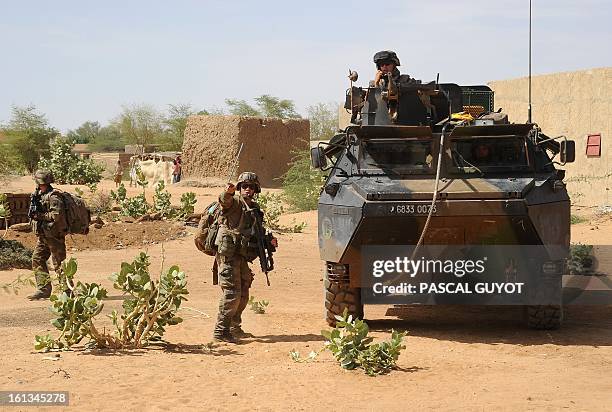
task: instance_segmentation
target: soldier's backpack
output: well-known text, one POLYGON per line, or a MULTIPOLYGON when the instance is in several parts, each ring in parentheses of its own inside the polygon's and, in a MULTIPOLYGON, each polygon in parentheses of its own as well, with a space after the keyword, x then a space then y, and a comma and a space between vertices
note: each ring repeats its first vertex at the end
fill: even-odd
POLYGON ((200 220, 194 241, 197 248, 202 252, 213 257, 216 252, 215 240, 219 229, 219 216, 221 212, 221 208, 218 202, 216 201, 207 206, 200 220))
POLYGON ((67 227, 68 234, 88 234, 91 217, 91 213, 83 199, 70 193, 61 191, 56 191, 61 194, 64 205, 67 227))

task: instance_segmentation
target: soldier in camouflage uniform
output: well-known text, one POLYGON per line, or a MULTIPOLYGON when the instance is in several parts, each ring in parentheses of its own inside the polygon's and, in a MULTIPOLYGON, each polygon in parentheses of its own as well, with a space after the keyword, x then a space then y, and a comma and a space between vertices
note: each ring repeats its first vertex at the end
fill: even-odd
POLYGON ((422 81, 417 80, 406 74, 400 74, 399 68, 400 64, 399 58, 395 52, 390 50, 376 52, 373 58, 373 62, 375 63, 377 70, 373 86, 379 86, 383 88, 387 87, 387 76, 389 73, 396 84, 420 84, 422 81))
POLYGON ((52 172, 45 170, 37 170, 33 178, 38 186, 37 193, 40 197, 40 204, 41 210, 36 210, 31 217, 31 222, 33 230, 37 237, 37 243, 32 256, 32 267, 36 274, 37 291, 27 298, 32 300, 49 298, 51 291, 51 286, 47 261, 51 256, 55 273, 61 276, 61 265, 66 257, 65 237, 67 232, 67 224, 64 205, 61 195, 50 185, 55 181, 52 172))
MULTIPOLYGON (((248 336, 241 328, 241 315, 247 305, 249 298, 249 289, 253 280, 253 274, 247 264, 258 256, 256 240, 252 231, 254 220, 251 213, 262 213, 258 205, 253 199, 256 193, 262 192, 256 173, 245 172, 240 175, 236 186, 230 183, 218 198, 222 209, 219 219, 219 231, 216 238, 217 252, 215 257, 219 272, 219 282, 223 292, 219 305, 219 312, 214 332, 214 337, 216 341, 235 342, 237 338, 248 336)), ((276 247, 276 238, 272 242, 276 247)))

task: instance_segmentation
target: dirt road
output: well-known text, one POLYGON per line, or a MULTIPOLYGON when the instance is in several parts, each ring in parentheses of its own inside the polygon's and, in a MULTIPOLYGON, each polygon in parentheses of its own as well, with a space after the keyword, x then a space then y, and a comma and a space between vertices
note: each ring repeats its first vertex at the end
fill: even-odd
MULTIPOLYGON (((201 347, 211 340, 219 289, 209 280, 212 259, 196 251, 191 235, 164 243, 167 264, 177 263, 188 274, 190 295, 183 314, 184 324, 169 328, 165 338, 173 344, 132 351, 84 351, 81 347, 61 354, 56 362, 33 350, 33 335, 50 332, 48 302, 30 302, 25 299, 28 289, 17 295, 4 295, 0 315, 1 390, 69 390, 71 406, 91 410, 145 410, 191 409, 208 410, 400 410, 434 408, 446 410, 491 410, 556 409, 610 410, 612 399, 612 307, 569 307, 565 325, 560 331, 533 331, 525 329, 520 308, 420 307, 403 312, 402 319, 384 316, 386 307, 366 307, 366 316, 376 339, 388 338, 390 328, 407 330, 406 348, 399 360, 399 370, 373 379, 358 371, 343 371, 327 353, 310 363, 293 363, 288 354, 293 348, 305 354, 322 346, 321 329, 326 328, 323 315, 321 269, 316 243, 316 211, 283 217, 309 223, 303 234, 279 235, 280 248, 276 256, 276 269, 271 276, 272 287, 265 286, 265 278, 257 272, 252 295, 271 302, 267 313, 259 316, 246 309, 243 328, 256 336, 236 345, 220 345, 210 354, 201 347)), ((100 282, 110 290, 105 312, 122 304, 108 277, 125 260, 131 260, 140 249, 131 247, 119 250, 89 250, 72 252, 78 260, 80 280, 100 282)), ((609 219, 574 226, 573 242, 608 244, 612 241, 612 225, 609 219)), ((197 191, 200 208, 210 201, 218 189, 171 188, 174 197, 187 190, 197 191)), ((155 268, 160 264, 161 244, 146 244, 155 268)), ((0 271, 0 283, 8 282, 26 270, 0 271)), ((13 183, 13 189, 30 189, 28 180, 13 183)))

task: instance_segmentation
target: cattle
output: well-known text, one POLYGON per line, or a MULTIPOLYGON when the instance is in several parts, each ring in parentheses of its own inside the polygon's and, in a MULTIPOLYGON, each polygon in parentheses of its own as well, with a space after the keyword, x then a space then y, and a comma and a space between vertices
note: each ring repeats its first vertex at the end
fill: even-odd
POLYGON ((146 180, 152 185, 156 185, 158 181, 163 181, 166 185, 170 185, 172 182, 172 177, 173 161, 165 161, 160 157, 156 157, 153 159, 142 160, 135 156, 130 161, 130 188, 133 183, 136 187, 137 175, 137 170, 141 170, 146 180))

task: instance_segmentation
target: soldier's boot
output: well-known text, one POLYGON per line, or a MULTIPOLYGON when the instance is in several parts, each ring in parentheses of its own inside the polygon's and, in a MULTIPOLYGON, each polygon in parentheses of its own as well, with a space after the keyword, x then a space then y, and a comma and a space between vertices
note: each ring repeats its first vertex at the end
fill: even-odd
POLYGON ((230 330, 231 334, 236 337, 241 338, 250 338, 254 337, 254 335, 243 330, 240 325, 233 325, 230 330))
POLYGON ((229 332, 225 333, 215 333, 213 336, 213 341, 217 342, 236 343, 239 341, 229 332))
POLYGON ((237 341, 236 337, 231 333, 231 319, 226 316, 220 308, 220 312, 217 319, 217 322, 214 329, 213 340, 217 342, 221 342, 236 343, 237 341))
POLYGON ((50 297, 52 288, 51 284, 47 284, 43 286, 38 288, 35 293, 26 297, 30 300, 34 300, 47 299, 50 297))

